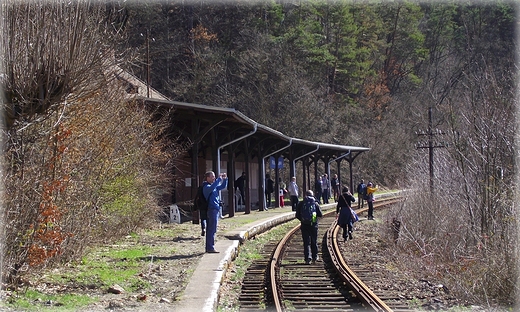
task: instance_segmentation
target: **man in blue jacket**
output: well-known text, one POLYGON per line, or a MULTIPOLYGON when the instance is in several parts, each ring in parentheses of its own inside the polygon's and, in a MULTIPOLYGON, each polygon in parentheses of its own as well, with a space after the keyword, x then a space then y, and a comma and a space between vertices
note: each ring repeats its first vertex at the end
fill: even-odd
POLYGON ((366 194, 366 186, 363 179, 361 179, 361 181, 359 185, 357 186, 358 200, 358 209, 363 208, 366 194))
POLYGON ((206 232, 206 253, 219 253, 214 247, 220 208, 220 201, 219 192, 227 187, 227 177, 226 173, 221 174, 217 179, 213 171, 209 171, 204 174, 205 180, 203 191, 204 196, 208 199, 207 225, 206 232))

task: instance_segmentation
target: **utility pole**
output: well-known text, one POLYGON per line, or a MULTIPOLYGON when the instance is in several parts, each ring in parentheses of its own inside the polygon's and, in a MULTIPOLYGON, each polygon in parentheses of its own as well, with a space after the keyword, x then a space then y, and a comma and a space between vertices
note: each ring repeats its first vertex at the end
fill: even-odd
POLYGON ((448 145, 445 143, 440 143, 434 142, 433 137, 437 135, 445 135, 441 131, 437 129, 433 130, 432 109, 430 106, 428 113, 429 123, 427 132, 421 131, 415 132, 419 136, 428 136, 428 142, 420 142, 416 144, 416 148, 427 148, 429 151, 429 159, 430 193, 433 194, 434 184, 434 165, 433 152, 434 148, 446 147, 448 145))
POLYGON ((147 29, 146 44, 147 63, 147 98, 150 98, 150 60, 149 41, 149 29, 147 29))

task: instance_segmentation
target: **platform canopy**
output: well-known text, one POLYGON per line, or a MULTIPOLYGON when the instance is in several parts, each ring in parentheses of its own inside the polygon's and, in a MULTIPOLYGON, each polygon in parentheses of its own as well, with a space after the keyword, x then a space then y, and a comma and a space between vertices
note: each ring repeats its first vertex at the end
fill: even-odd
POLYGON ((346 145, 326 143, 313 141, 290 137, 274 129, 258 123, 234 108, 226 108, 157 99, 143 98, 144 103, 158 105, 172 109, 172 121, 179 134, 190 139, 194 143, 201 143, 200 150, 202 151, 211 146, 220 146, 237 138, 247 136, 249 141, 248 152, 251 158, 262 157, 276 151, 280 150, 278 154, 286 158, 293 159, 314 151, 321 158, 335 158, 350 152, 352 159, 362 152, 369 151, 371 148, 346 145), (208 135, 211 131, 215 132, 213 136, 208 135))
MULTIPOLYGON (((161 115, 167 114, 170 119, 172 136, 184 144, 191 146, 188 152, 191 158, 191 166, 189 170, 192 174, 191 196, 195 194, 198 179, 206 168, 199 168, 201 159, 213 162, 211 167, 216 172, 222 172, 220 167, 221 163, 227 164, 226 170, 231 182, 228 202, 231 207, 235 207, 235 188, 233 184, 237 163, 241 163, 240 167, 250 174, 250 162, 258 163, 258 171, 251 177, 258 181, 259 187, 255 189, 254 199, 264 198, 264 193, 266 180, 264 176, 268 171, 265 167, 267 161, 271 166, 270 157, 273 157, 274 174, 273 178, 278 185, 279 167, 274 164, 275 160, 282 159, 289 164, 289 175, 297 177, 296 162, 301 161, 303 170, 301 180, 303 189, 310 189, 312 182, 318 178, 318 162, 323 161, 325 172, 330 174, 330 165, 335 162, 337 167, 336 171, 341 180, 342 176, 340 162, 344 160, 349 163, 349 187, 353 189, 352 163, 356 157, 371 148, 311 141, 288 136, 278 131, 257 122, 235 109, 143 97, 138 99, 148 107, 161 108, 161 115), (314 176, 311 180, 311 164, 314 165, 314 176), (226 162, 221 162, 221 157, 225 158, 226 162)), ((175 191, 177 201, 191 198, 184 194, 180 188, 175 191)), ((246 213, 250 212, 251 202, 251 197, 246 193, 246 213)), ((266 200, 259 200, 260 209, 266 208, 266 200)), ((278 205, 279 197, 275 195, 275 201, 278 205)), ((230 210, 230 216, 234 216, 234 211, 230 210)))

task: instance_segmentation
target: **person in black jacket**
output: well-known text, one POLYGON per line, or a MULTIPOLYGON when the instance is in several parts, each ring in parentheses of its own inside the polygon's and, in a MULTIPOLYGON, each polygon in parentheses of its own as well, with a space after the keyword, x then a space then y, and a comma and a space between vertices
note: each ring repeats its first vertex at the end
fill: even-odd
POLYGON ((295 216, 301 223, 301 230, 304 247, 304 256, 305 264, 314 264, 318 259, 318 245, 317 241, 318 235, 318 218, 322 218, 322 212, 316 200, 312 191, 308 190, 304 198, 297 206, 295 216), (310 218, 306 216, 310 213, 310 218))
POLYGON ((240 193, 240 197, 238 203, 240 205, 245 205, 245 197, 246 177, 246 173, 242 171, 242 175, 238 178, 236 179, 234 184, 235 188, 236 191, 237 187, 240 193))
POLYGON ((265 187, 266 205, 265 210, 271 206, 271 195, 274 191, 274 180, 272 179, 271 178, 270 174, 266 174, 265 183, 265 187))
POLYGON ((347 232, 348 234, 348 238, 352 240, 352 231, 354 222, 351 211, 351 203, 355 202, 355 198, 349 191, 348 187, 344 186, 342 190, 342 194, 339 197, 336 209, 337 219, 337 224, 342 228, 343 232, 342 236, 345 242, 347 239, 347 232), (346 231, 348 226, 348 232, 346 231))
POLYGON ((365 184, 363 179, 361 179, 361 180, 358 186, 357 185, 358 201, 358 209, 363 208, 366 194, 366 184, 365 184))

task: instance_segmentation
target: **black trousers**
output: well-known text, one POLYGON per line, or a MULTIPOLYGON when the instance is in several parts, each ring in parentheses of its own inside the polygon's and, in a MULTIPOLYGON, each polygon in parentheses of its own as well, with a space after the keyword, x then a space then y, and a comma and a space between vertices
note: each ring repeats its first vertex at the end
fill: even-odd
POLYGON ((296 208, 298 204, 298 197, 296 196, 291 195, 290 197, 291 201, 292 211, 296 211, 296 208))
POLYGON ((265 194, 266 196, 266 207, 270 207, 271 205, 271 193, 266 192, 265 194))
POLYGON ((352 227, 353 229, 352 222, 350 222, 347 224, 338 225, 342 228, 342 236, 344 240, 346 240, 349 232, 352 232, 352 227))
POLYGON ((364 205, 364 202, 363 195, 358 195, 358 210, 361 206, 362 209, 364 205))
POLYGON ((301 230, 304 247, 304 260, 307 261, 316 260, 318 255, 318 246, 317 242, 318 232, 318 226, 316 225, 305 224, 301 224, 301 230))
POLYGON ((368 207, 368 218, 373 218, 373 213, 374 209, 373 206, 373 202, 371 201, 367 201, 368 207))

